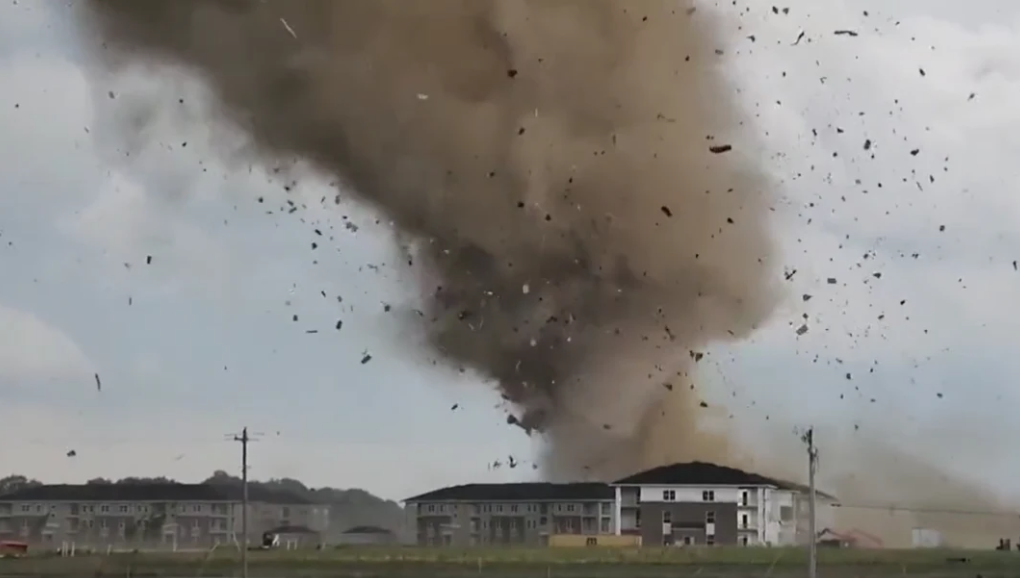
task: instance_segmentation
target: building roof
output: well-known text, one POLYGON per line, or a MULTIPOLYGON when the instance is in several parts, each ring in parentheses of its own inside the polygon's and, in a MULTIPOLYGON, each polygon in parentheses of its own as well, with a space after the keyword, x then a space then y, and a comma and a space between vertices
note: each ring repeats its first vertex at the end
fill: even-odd
POLYGON ((406 499, 405 502, 450 501, 481 502, 548 501, 569 501, 614 500, 616 490, 607 484, 591 482, 571 483, 532 483, 482 484, 467 484, 442 488, 406 499))
MULTIPOLYGON (((44 485, 26 488, 0 496, 0 501, 68 501, 85 502, 89 501, 128 502, 140 501, 145 502, 161 501, 176 502, 184 501, 193 502, 237 502, 242 500, 242 487, 233 485, 164 483, 127 483, 125 484, 76 484, 44 485)), ((309 500, 285 491, 271 490, 255 486, 249 486, 249 501, 293 505, 311 504, 309 500)))
POLYGON ((361 526, 354 526, 344 531, 343 534, 391 534, 394 533, 390 530, 376 526, 367 526, 363 525, 361 526))
POLYGON ((296 525, 282 525, 266 531, 264 534, 284 534, 307 535, 317 535, 320 533, 306 526, 296 525))
MULTIPOLYGON (((662 466, 641 472, 616 481, 613 485, 722 486, 771 486, 777 488, 805 492, 809 489, 803 485, 772 478, 738 469, 705 462, 696 461, 662 466)), ((819 496, 828 499, 834 499, 831 495, 815 490, 819 496)))

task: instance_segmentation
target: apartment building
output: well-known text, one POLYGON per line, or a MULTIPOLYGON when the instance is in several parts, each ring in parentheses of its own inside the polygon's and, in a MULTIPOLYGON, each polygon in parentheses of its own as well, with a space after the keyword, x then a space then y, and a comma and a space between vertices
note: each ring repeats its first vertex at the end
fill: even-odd
MULTIPOLYGON (((417 542, 421 545, 546 545, 551 535, 638 535, 643 546, 728 545, 789 545, 809 542, 808 491, 804 486, 710 463, 692 462, 674 464, 648 470, 611 483, 565 483, 467 484, 440 489, 405 500, 410 526, 417 529, 417 542)), ((832 496, 817 491, 819 502, 835 501, 832 496)), ((570 539, 570 543, 600 543, 597 539, 580 542, 570 539)))
MULTIPOLYGON (((239 542, 242 537, 242 489, 232 485, 160 483, 125 483, 120 484, 48 485, 26 488, 0 497, 0 540, 9 539, 56 547, 72 542, 76 547, 159 548, 206 548, 216 544, 239 542)), ((329 527, 329 506, 312 503, 291 493, 249 487, 248 540, 252 545, 261 543, 262 533, 282 526, 300 526, 322 533, 329 527)))
POLYGON ((468 484, 444 488, 409 498, 405 502, 411 525, 417 532, 417 544, 422 545, 470 546, 477 545, 544 545, 550 534, 612 534, 615 526, 614 488, 602 483, 513 483, 509 484, 468 484))
MULTIPOLYGON (((613 482, 619 525, 615 533, 640 535, 644 546, 694 545, 790 545, 810 543, 808 496, 808 487, 736 469, 703 462, 691 462, 662 466, 613 482)), ((819 503, 830 503, 836 499, 823 492, 815 492, 819 503)))

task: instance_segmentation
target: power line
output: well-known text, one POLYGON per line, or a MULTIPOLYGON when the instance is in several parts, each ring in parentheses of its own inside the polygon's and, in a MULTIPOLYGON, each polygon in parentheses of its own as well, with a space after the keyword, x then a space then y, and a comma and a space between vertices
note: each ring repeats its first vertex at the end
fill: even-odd
POLYGON ((961 515, 987 516, 1014 517, 1020 517, 1020 512, 1000 510, 1001 511, 945 508, 917 507, 895 505, 891 504, 857 504, 836 502, 828 505, 833 508, 854 509, 883 510, 893 512, 927 513, 938 514, 961 515))

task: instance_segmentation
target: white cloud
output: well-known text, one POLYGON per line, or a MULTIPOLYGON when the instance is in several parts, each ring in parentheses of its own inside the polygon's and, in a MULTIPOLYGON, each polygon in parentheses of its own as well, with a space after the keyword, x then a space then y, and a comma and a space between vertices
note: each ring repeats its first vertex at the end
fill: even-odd
POLYGON ((92 371, 93 365, 75 342, 68 335, 43 321, 32 313, 0 305, 0 380, 11 382, 22 380, 55 379, 70 377, 87 378, 92 371))

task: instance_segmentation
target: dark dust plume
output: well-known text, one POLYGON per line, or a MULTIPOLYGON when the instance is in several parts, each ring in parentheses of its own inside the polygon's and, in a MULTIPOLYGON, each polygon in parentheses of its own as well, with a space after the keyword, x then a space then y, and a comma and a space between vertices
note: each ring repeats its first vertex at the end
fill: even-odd
POLYGON ((416 267, 428 308, 427 342, 448 364, 473 368, 493 380, 520 412, 519 426, 542 433, 549 442, 548 475, 607 477, 671 459, 733 459, 728 436, 707 432, 694 383, 695 352, 717 341, 741 339, 769 317, 778 299, 769 222, 770 183, 756 164, 757 147, 742 132, 742 116, 719 72, 721 36, 710 16, 674 0, 90 0, 82 4, 83 18, 107 71, 141 63, 188 67, 207 82, 218 100, 217 119, 246 131, 265 160, 297 156, 341 180, 356 195, 391 218, 400 236, 415 239, 416 267))

